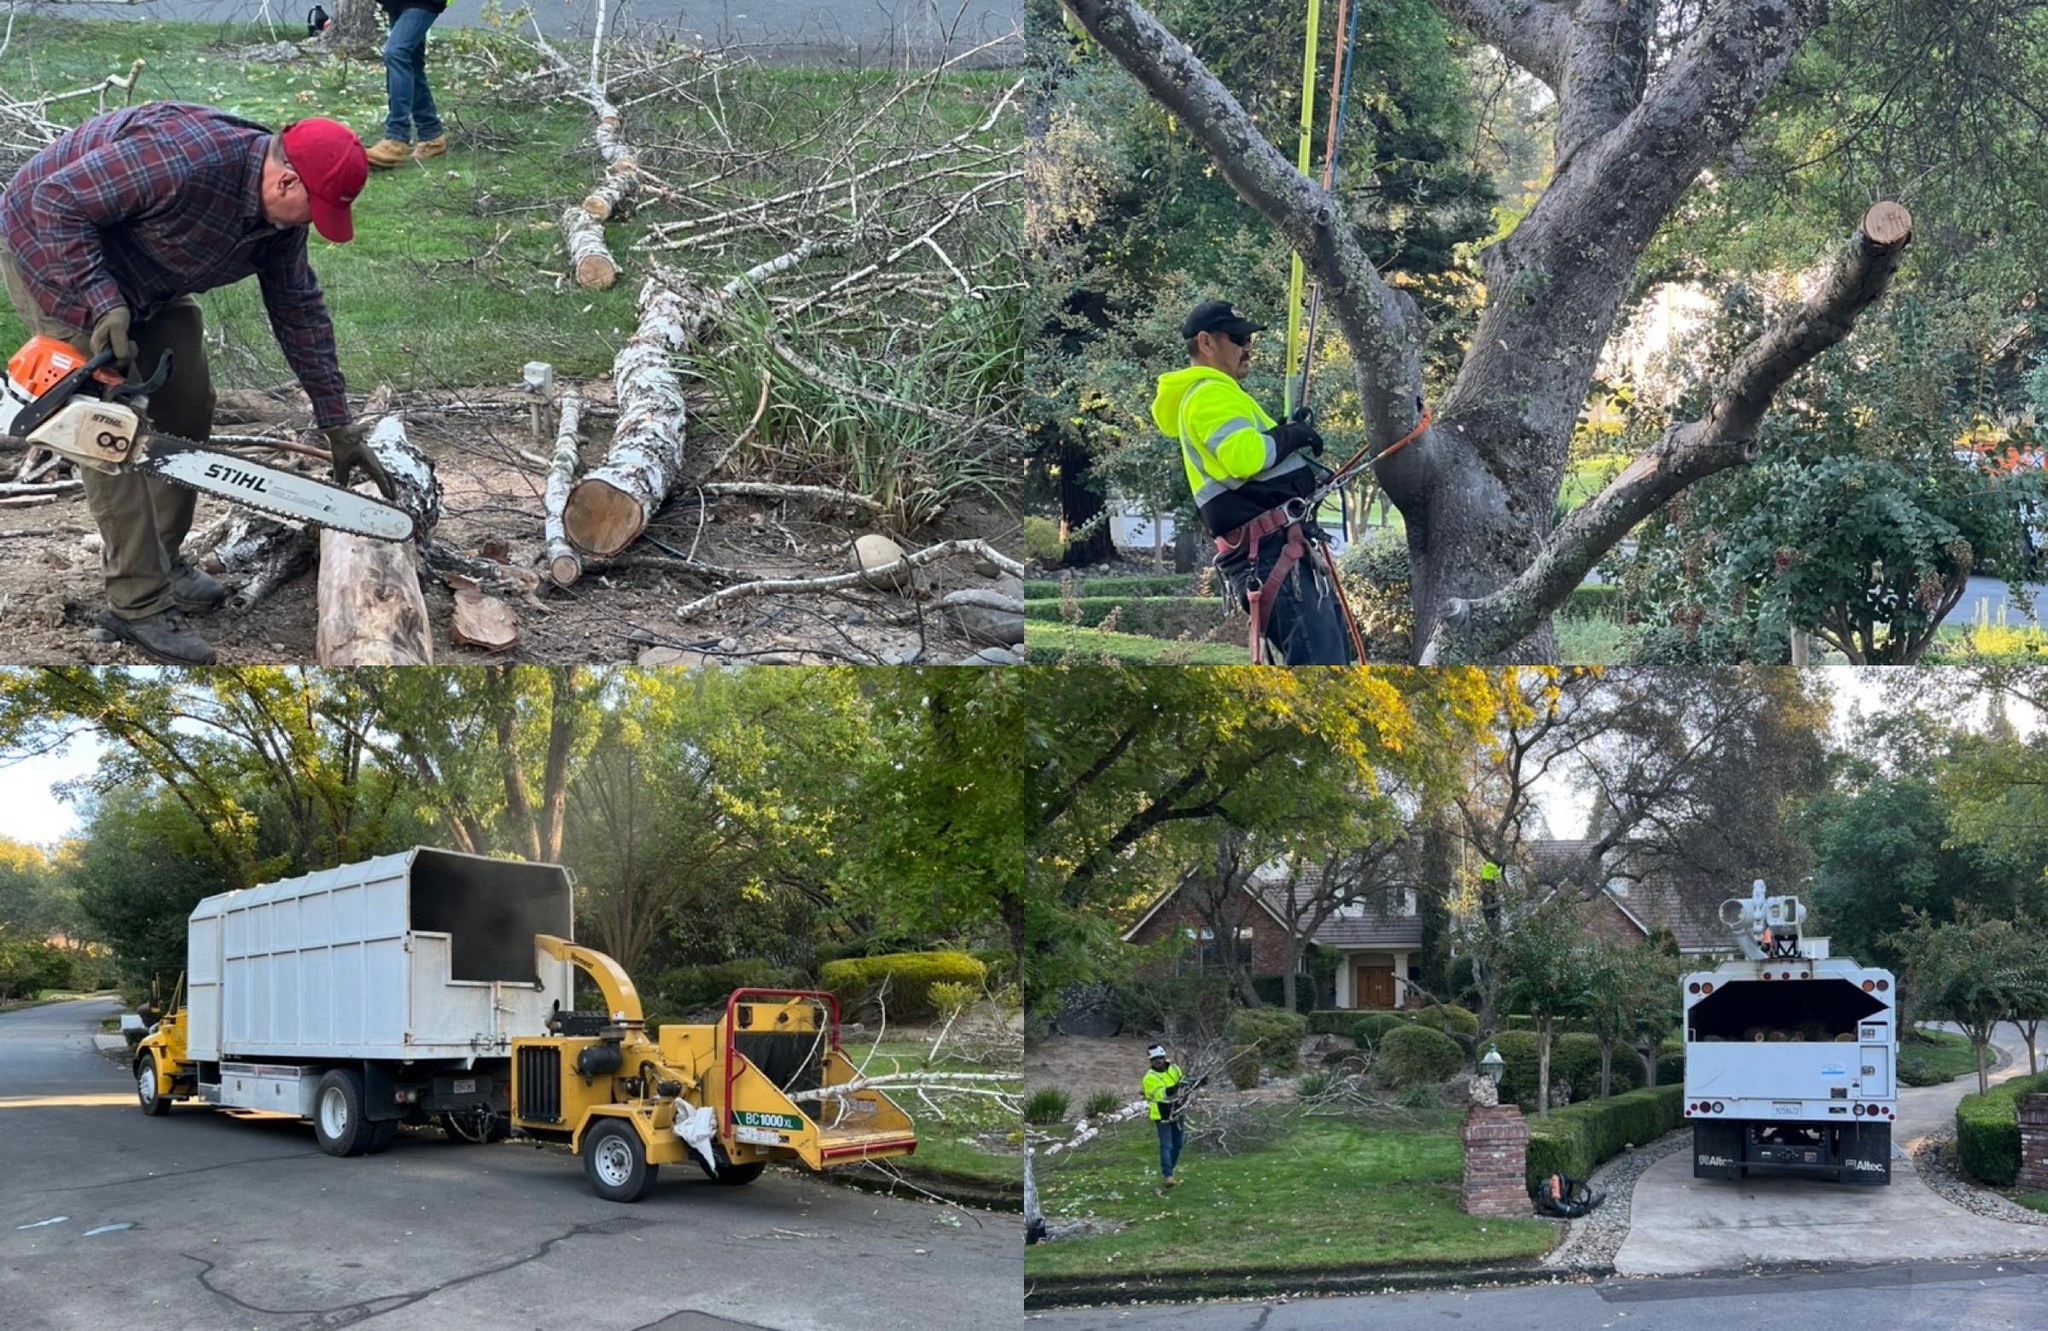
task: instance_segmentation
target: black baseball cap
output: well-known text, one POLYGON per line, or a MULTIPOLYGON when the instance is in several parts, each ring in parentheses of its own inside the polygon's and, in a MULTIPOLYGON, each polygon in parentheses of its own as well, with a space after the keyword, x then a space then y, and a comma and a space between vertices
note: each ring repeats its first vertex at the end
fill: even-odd
POLYGON ((1182 338, 1192 338, 1203 332, 1221 333, 1241 337, 1265 330, 1266 326, 1251 321, 1237 314, 1228 301, 1210 300, 1196 305, 1184 319, 1181 330, 1182 338))

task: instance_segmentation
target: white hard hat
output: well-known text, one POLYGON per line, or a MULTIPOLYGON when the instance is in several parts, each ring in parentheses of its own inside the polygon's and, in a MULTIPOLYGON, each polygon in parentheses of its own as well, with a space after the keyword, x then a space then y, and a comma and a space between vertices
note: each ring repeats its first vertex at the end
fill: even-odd
POLYGON ((1162 1058, 1167 1057, 1167 1052, 1163 1045, 1155 1044, 1148 1049, 1148 1058, 1162 1058))

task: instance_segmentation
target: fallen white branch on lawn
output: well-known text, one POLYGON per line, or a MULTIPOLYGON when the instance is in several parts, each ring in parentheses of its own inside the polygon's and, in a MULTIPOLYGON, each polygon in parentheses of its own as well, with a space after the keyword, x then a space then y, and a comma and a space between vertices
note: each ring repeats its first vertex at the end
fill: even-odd
POLYGON ((724 601, 777 592, 820 593, 853 588, 873 589, 895 574, 962 554, 981 556, 1004 571, 1022 576, 1022 565, 980 539, 949 540, 906 555, 903 559, 850 573, 810 579, 764 579, 725 588, 677 608, 676 617, 686 620, 724 601))
POLYGON ((572 387, 563 389, 557 400, 559 423, 554 453, 549 467, 543 498, 546 553, 551 578, 559 586, 569 586, 578 580, 582 572, 582 558, 565 537, 562 516, 574 479, 579 460, 578 441, 582 401, 578 391, 572 387))

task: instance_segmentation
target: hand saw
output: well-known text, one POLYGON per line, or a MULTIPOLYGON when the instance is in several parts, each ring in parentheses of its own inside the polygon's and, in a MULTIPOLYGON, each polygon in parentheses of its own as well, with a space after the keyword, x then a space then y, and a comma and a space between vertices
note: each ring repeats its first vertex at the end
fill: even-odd
POLYGON ((5 392, 0 394, 0 447, 41 446, 79 467, 112 474, 126 472, 152 476, 279 517, 377 539, 399 541, 414 536, 413 517, 397 506, 285 469, 154 430, 147 416, 147 397, 169 377, 172 356, 164 352, 149 380, 128 384, 106 368, 114 361, 110 350, 88 359, 58 339, 36 336, 9 360, 5 392))

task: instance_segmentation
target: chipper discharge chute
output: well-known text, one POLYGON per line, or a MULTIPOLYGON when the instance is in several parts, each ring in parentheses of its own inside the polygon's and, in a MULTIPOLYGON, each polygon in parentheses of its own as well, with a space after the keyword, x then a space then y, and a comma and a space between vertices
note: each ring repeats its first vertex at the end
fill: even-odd
POLYGON ((889 1097, 869 1087, 833 1092, 858 1080, 857 1070, 839 1049, 836 999, 823 992, 756 989, 735 990, 715 1025, 664 1024, 657 1037, 647 1034, 637 993, 625 971, 608 955, 544 934, 537 939, 540 949, 588 974, 604 1001, 603 1011, 559 1010, 548 1019, 548 1036, 513 1040, 512 1126, 526 1136, 568 1143, 582 1158, 596 1193, 613 1201, 636 1202, 655 1183, 661 1165, 691 1159, 718 1183, 750 1183, 771 1161, 796 1159, 812 1170, 912 1153, 917 1143, 911 1121, 889 1097))

